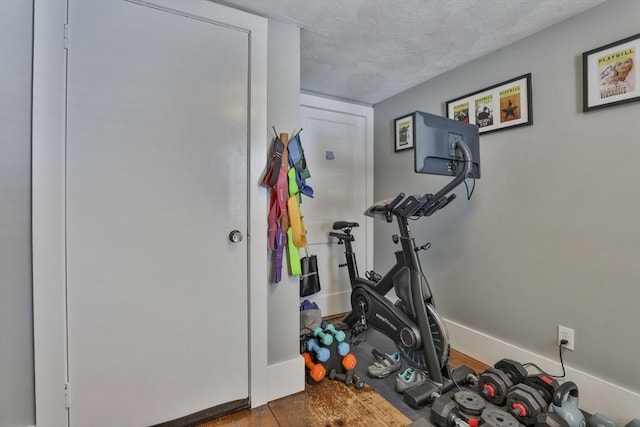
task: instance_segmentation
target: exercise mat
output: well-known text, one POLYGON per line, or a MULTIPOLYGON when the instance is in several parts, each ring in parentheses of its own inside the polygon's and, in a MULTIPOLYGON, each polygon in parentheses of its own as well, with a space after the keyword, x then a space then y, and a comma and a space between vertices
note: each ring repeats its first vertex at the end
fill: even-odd
POLYGON ((426 407, 419 409, 415 409, 408 405, 403 399, 403 395, 395 390, 396 376, 409 366, 406 361, 402 360, 402 367, 397 371, 382 379, 374 378, 367 376, 367 367, 376 362, 376 358, 373 356, 372 351, 374 349, 382 353, 394 353, 397 349, 393 341, 381 333, 374 329, 369 329, 356 338, 357 345, 351 344, 351 352, 357 359, 357 363, 355 371, 363 380, 401 412, 410 419, 414 421, 429 415, 429 409, 426 407))
MULTIPOLYGON (((395 407, 412 421, 411 427, 417 427, 434 426, 430 421, 430 408, 426 406, 420 409, 416 409, 408 405, 403 398, 402 393, 397 392, 395 388, 397 375, 410 366, 404 359, 402 362, 402 367, 397 371, 382 379, 374 378, 367 376, 367 370, 368 366, 375 363, 376 359, 372 352, 374 349, 382 353, 392 353, 398 350, 391 339, 387 337, 377 330, 370 329, 355 338, 354 342, 351 346, 351 352, 357 359, 357 363, 355 371, 369 386, 381 395, 395 407)), ((462 390, 478 392, 467 386, 462 387, 453 389, 444 394, 452 398, 455 393, 462 390)), ((489 402, 485 402, 488 409, 505 409, 499 408, 489 402)))

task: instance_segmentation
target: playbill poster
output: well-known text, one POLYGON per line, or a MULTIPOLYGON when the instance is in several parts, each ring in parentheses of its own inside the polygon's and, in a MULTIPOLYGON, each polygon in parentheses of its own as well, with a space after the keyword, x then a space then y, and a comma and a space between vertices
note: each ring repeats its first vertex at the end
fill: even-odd
POLYGON ((491 87, 455 100, 447 102, 447 117, 477 125, 481 133, 515 126, 531 124, 530 74, 528 74, 491 87))
POLYGON ((597 58, 599 86, 599 95, 600 99, 608 98, 636 92, 636 81, 633 66, 636 61, 636 50, 633 45, 627 48, 615 51, 597 58))
POLYGON ((640 89, 638 85, 640 81, 640 71, 638 64, 640 45, 640 35, 631 37, 591 51, 583 53, 583 83, 584 111, 624 103, 640 100, 640 89))

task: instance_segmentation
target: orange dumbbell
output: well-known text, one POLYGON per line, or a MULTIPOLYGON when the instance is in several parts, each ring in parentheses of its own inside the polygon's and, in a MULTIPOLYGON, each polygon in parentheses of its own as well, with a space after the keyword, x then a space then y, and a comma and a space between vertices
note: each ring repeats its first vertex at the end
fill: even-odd
POLYGON ((350 353, 345 355, 342 359, 342 365, 346 372, 354 369, 355 368, 357 364, 357 360, 355 356, 350 353))
POLYGON ((317 364, 313 363, 311 356, 307 351, 302 354, 304 359, 306 367, 309 369, 309 374, 312 379, 317 382, 321 381, 326 375, 326 370, 323 365, 319 363, 317 364))

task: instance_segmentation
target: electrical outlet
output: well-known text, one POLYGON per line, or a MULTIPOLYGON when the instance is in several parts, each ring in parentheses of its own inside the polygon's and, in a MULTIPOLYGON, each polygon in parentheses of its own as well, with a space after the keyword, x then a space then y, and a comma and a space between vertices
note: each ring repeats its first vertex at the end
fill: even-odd
POLYGON ((569 328, 564 326, 558 325, 558 344, 561 345, 561 340, 565 340, 568 342, 562 346, 569 350, 573 351, 575 343, 574 340, 574 329, 569 328))

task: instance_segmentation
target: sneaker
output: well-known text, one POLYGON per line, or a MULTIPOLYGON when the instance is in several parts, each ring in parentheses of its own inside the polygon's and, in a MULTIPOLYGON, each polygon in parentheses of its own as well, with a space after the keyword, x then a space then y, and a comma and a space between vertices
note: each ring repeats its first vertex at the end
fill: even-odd
POLYGON ((385 353, 377 357, 378 361, 368 367, 367 372, 369 376, 377 378, 384 378, 388 376, 392 373, 397 371, 401 368, 402 364, 399 352, 396 352, 392 354, 385 353))
POLYGON ((401 373, 397 374, 396 379, 396 389, 400 394, 424 382, 428 379, 426 373, 423 372, 410 367, 406 369, 401 373))

